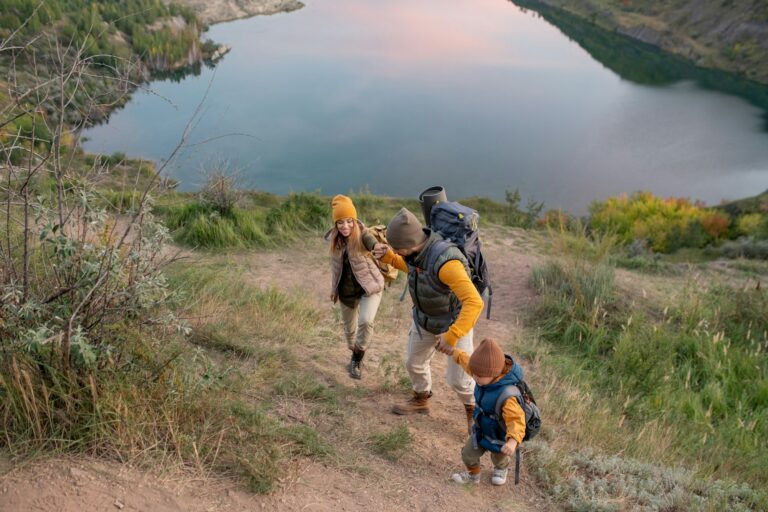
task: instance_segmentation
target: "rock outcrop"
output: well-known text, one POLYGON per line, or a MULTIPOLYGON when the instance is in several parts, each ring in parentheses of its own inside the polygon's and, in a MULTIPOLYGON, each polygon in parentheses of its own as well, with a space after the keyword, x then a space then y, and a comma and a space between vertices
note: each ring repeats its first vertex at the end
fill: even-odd
POLYGON ((300 0, 173 0, 193 9, 204 23, 211 24, 259 15, 268 15, 293 11, 301 8, 305 5, 300 0))

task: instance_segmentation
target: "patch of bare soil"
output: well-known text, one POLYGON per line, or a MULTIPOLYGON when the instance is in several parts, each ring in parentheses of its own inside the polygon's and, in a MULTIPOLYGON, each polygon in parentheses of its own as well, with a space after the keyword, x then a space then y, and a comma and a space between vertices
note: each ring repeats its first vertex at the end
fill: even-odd
MULTIPOLYGON (((191 256, 224 261, 244 268, 244 278, 252 285, 278 287, 288 293, 299 293, 316 305, 326 318, 322 331, 330 338, 320 347, 309 343, 301 356, 309 370, 333 388, 344 389, 347 397, 339 424, 325 425, 295 403, 287 402, 285 420, 305 423, 321 431, 332 441, 337 454, 325 459, 299 459, 291 461, 288 476, 273 495, 264 497, 245 492, 237 483, 176 472, 169 476, 142 472, 121 464, 77 459, 68 459, 13 469, 0 480, 0 510, 57 510, 65 512, 85 510, 197 510, 388 511, 544 510, 552 507, 537 492, 528 474, 524 450, 520 485, 514 486, 512 471, 506 486, 495 487, 490 484, 490 460, 484 457, 482 482, 477 486, 460 486, 449 481, 450 473, 463 469, 459 453, 467 435, 463 408, 445 382, 446 356, 436 353, 432 363, 434 396, 430 415, 401 417, 390 414, 391 405, 409 398, 408 387, 392 383, 405 374, 403 362, 410 319, 410 299, 398 301, 405 281, 401 278, 387 291, 378 315, 375 341, 365 358, 363 381, 351 380, 344 369, 350 355, 343 340, 338 308, 330 303, 327 247, 319 237, 297 243, 288 249, 217 256, 191 256), (373 451, 370 436, 387 432, 405 424, 413 440, 405 455, 394 462, 373 451)), ((521 320, 535 299, 526 282, 538 257, 535 243, 525 231, 499 229, 486 233, 485 248, 493 274, 494 296, 490 321, 483 315, 475 330, 475 344, 489 335, 508 348, 523 335, 521 320)), ((526 372, 532 363, 519 359, 526 372)))

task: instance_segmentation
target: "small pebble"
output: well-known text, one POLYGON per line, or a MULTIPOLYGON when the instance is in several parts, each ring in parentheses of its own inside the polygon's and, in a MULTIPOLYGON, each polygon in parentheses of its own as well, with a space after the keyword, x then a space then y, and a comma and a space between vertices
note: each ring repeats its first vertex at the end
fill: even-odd
POLYGON ((114 506, 121 510, 123 509, 125 505, 118 499, 115 500, 114 506))

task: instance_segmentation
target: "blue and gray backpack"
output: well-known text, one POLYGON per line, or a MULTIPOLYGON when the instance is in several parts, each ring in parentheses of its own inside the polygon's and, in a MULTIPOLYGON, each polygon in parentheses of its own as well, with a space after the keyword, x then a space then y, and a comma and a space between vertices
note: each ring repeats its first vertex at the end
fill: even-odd
MULTIPOLYGON (((505 402, 512 397, 517 400, 525 414, 526 427, 523 441, 530 440, 538 434, 541 428, 541 415, 532 392, 524 380, 520 380, 516 384, 505 386, 498 395, 493 411, 487 411, 480 410, 478 414, 489 416, 499 428, 498 437, 484 437, 478 426, 478 417, 473 428, 473 444, 495 452, 500 452, 506 437, 506 426, 502 417, 502 412, 505 402)), ((515 484, 519 484, 520 456, 520 446, 518 445, 515 454, 515 484)))
MULTIPOLYGON (((447 202, 436 203, 432 208, 430 214, 430 228, 443 236, 444 240, 437 243, 431 254, 436 258, 451 244, 455 244, 468 260, 472 282, 480 295, 488 294, 487 318, 490 318, 490 313, 493 293, 490 281, 490 273, 482 251, 478 225, 479 219, 478 212, 457 202, 447 202)), ((432 262, 428 262, 427 268, 433 268, 432 262)), ((440 283, 439 279, 434 279, 435 283, 440 283)))

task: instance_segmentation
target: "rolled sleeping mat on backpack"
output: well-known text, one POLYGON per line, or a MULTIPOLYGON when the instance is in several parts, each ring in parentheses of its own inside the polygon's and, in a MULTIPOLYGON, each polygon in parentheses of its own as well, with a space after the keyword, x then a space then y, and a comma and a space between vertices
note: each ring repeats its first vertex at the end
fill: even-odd
POLYGON ((448 201, 445 189, 441 186, 433 186, 423 191, 419 196, 419 200, 425 221, 425 226, 430 227, 431 225, 430 216, 432 207, 436 204, 448 201))

